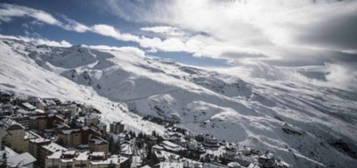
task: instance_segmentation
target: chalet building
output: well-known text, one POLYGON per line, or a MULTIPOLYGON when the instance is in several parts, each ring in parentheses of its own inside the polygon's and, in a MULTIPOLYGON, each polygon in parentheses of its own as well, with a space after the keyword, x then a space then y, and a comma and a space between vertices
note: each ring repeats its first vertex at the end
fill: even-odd
POLYGON ((49 102, 49 106, 48 104, 45 108, 46 111, 62 111, 62 107, 57 105, 54 101, 48 100, 44 102, 49 102))
POLYGON ((103 122, 99 122, 98 126, 97 124, 98 129, 102 134, 106 134, 107 132, 107 125, 103 122))
POLYGON ((275 161, 274 157, 274 154, 270 152, 266 152, 266 153, 261 155, 258 157, 258 161, 261 166, 265 168, 265 167, 268 168, 278 167, 277 164, 279 164, 275 161))
POLYGON ((60 100, 56 98, 47 98, 43 99, 44 101, 44 103, 45 101, 48 106, 49 104, 47 103, 51 102, 53 106, 54 105, 61 105, 62 104, 61 100, 60 100))
POLYGON ((153 154, 155 157, 157 163, 161 162, 165 162, 168 158, 167 157, 169 156, 165 155, 165 154, 162 147, 161 147, 157 145, 156 144, 153 148, 153 154))
POLYGON ((107 153, 108 153, 109 149, 109 143, 105 139, 101 138, 102 134, 99 132, 93 129, 86 127, 82 127, 84 128, 75 128, 63 129, 59 130, 58 134, 58 143, 66 147, 83 147, 88 144, 88 148, 92 151, 101 151, 107 153))
POLYGON ((31 111, 35 111, 36 109, 36 107, 31 104, 27 102, 23 102, 22 104, 21 102, 21 107, 25 109, 26 110, 31 111))
POLYGON ((172 141, 176 143, 180 143, 181 142, 183 137, 185 136, 180 133, 174 132, 169 132, 164 135, 166 136, 165 139, 168 140, 172 141))
POLYGON ((23 126, 19 123, 11 119, 7 118, 4 119, 0 121, 0 131, 4 131, 5 133, 5 135, 3 139, 3 143, 15 150, 15 151, 20 152, 27 152, 28 150, 28 141, 25 140, 25 127, 23 126))
POLYGON ((45 158, 45 168, 61 168, 61 161, 62 153, 65 151, 58 151, 50 155, 45 158))
POLYGON ((95 152, 104 152, 106 155, 109 151, 109 145, 108 141, 107 141, 104 139, 100 137, 92 136, 89 141, 89 147, 90 151, 95 152))
POLYGON ((214 137, 209 135, 205 135, 203 141, 203 143, 202 143, 204 147, 210 148, 214 148, 214 149, 219 147, 218 140, 214 137))
POLYGON ((33 156, 38 160, 36 164, 39 165, 43 164, 42 163, 41 157, 43 157, 42 150, 43 149, 41 149, 43 145, 47 145, 51 143, 52 142, 48 139, 43 138, 41 137, 37 137, 39 138, 31 139, 29 141, 29 153, 33 156))
POLYGON ((0 157, 1 155, 0 161, 0 165, 4 166, 8 168, 19 168, 17 167, 26 168, 33 168, 36 161, 36 157, 35 159, 30 153, 26 152, 19 154, 11 149, 11 148, 6 147, 5 146, 3 150, 0 150, 0 157), (7 161, 6 162, 6 163, 3 162, 7 161))
POLYGON ((251 159, 253 158, 246 155, 238 155, 235 159, 239 164, 245 167, 247 167, 252 163, 254 163, 254 159, 251 159))
POLYGON ((20 115, 18 116, 12 118, 12 119, 19 123, 27 129, 28 128, 30 128, 31 122, 32 121, 29 116, 20 115))
POLYGON ((118 134, 123 132, 125 127, 123 126, 125 125, 120 122, 114 122, 110 124, 110 132, 114 134, 118 134))
POLYGON ((160 145, 164 150, 175 153, 178 153, 184 150, 185 150, 185 148, 178 145, 169 141, 163 141, 161 145, 160 145))
POLYGON ((138 156, 132 156, 131 161, 130 168, 139 168, 141 165, 142 167, 143 161, 142 157, 138 156))
POLYGON ((60 125, 64 123, 65 122, 63 118, 59 115, 51 114, 45 113, 47 114, 42 113, 44 114, 38 113, 40 114, 36 114, 29 117, 31 119, 30 124, 30 128, 33 129, 42 130, 47 129, 51 129, 57 127, 57 125, 60 125))
POLYGON ((159 140, 159 138, 157 136, 149 135, 147 139, 146 138, 146 143, 151 146, 158 144, 159 140))
POLYGON ((128 163, 128 158, 122 157, 120 157, 116 155, 112 155, 108 156, 103 152, 87 152, 89 151, 80 152, 72 150, 68 151, 63 152, 59 151, 50 155, 46 157, 46 161, 45 168, 68 168, 66 167, 75 168, 106 168, 110 167, 117 168, 125 168, 128 163))
POLYGON ((161 168, 184 168, 184 166, 183 162, 161 162, 156 166, 154 167, 161 168))
POLYGON ((202 147, 200 143, 199 143, 194 139, 190 139, 187 145, 187 148, 190 150, 197 150, 201 148, 202 147))
POLYGON ((67 147, 75 147, 81 144, 82 144, 82 133, 81 129, 77 128, 76 129, 70 128, 71 129, 66 129, 60 130, 60 132, 58 134, 58 142, 63 145, 67 147))
POLYGON ((92 106, 83 106, 82 108, 84 113, 90 114, 88 113, 97 114, 101 114, 101 112, 92 106))
POLYGON ((3 103, 7 103, 11 101, 13 96, 13 94, 9 92, 5 92, 4 91, 0 92, 0 102, 3 103))
POLYGON ((43 98, 42 100, 46 106, 45 110, 46 108, 46 111, 48 107, 52 107, 57 105, 57 101, 52 98, 43 98))
POLYGON ((11 101, 12 104, 19 105, 21 106, 22 103, 26 102, 27 98, 27 96, 20 95, 16 95, 16 98, 11 101))
POLYGON ((231 144, 228 144, 224 147, 225 151, 222 156, 224 160, 229 161, 233 161, 235 157, 237 154, 237 148, 231 144))
POLYGON ((97 123, 99 124, 94 125, 90 125, 89 127, 94 130, 98 132, 99 132, 104 135, 105 134, 107 133, 107 125, 105 123, 101 122, 97 123))
POLYGON ((186 129, 174 126, 173 127, 169 127, 168 129, 169 131, 179 133, 184 135, 188 135, 189 133, 187 129, 186 131, 186 129))
POLYGON ((61 105, 61 110, 67 112, 71 112, 73 114, 77 114, 79 111, 79 106, 78 108, 77 104, 69 102, 66 103, 61 105))
POLYGON ((230 168, 241 168, 242 166, 237 162, 231 162, 226 165, 230 168))
POLYGON ((47 119, 48 119, 46 115, 42 114, 38 115, 35 115, 30 117, 31 121, 30 119, 30 128, 33 129, 37 129, 42 130, 47 128, 47 119))
POLYGON ((10 104, 4 104, 0 106, 1 110, 0 115, 2 117, 9 116, 13 115, 15 111, 14 107, 10 104))
POLYGON ((32 105, 36 107, 38 109, 45 110, 45 108, 46 104, 40 99, 42 98, 34 97, 29 97, 27 101, 32 105))
POLYGON ((46 99, 42 100, 44 101, 46 105, 45 110, 48 111, 55 111, 60 113, 66 117, 67 118, 68 118, 72 115, 76 115, 79 111, 79 107, 74 103, 62 103, 58 100, 46 99))
POLYGON ((74 161, 74 160, 77 155, 76 151, 70 150, 72 151, 67 151, 63 152, 61 159, 60 166, 61 167, 65 168, 68 167, 73 167, 74 161))
POLYGON ((188 151, 185 153, 191 158, 199 158, 202 153, 203 155, 206 151, 202 144, 198 142, 194 139, 190 139, 188 142, 187 147, 188 151))
MULTIPOLYGON (((74 163, 74 160, 77 156, 78 155, 76 151, 70 150, 68 151, 58 151, 46 157, 45 162, 45 166, 43 167, 50 168, 72 168, 74 163)), ((83 165, 81 166, 85 167, 88 165, 83 165)))
POLYGON ((123 156, 128 156, 128 157, 133 155, 134 153, 134 151, 130 143, 128 142, 124 142, 120 144, 120 154, 125 155, 123 156))
MULTIPOLYGON (((202 166, 204 168, 227 168, 227 166, 221 164, 215 163, 203 163, 202 166)), ((258 167, 248 167, 251 168, 260 168, 258 167)))
POLYGON ((186 168, 203 168, 203 167, 202 163, 194 160, 189 159, 185 159, 184 161, 183 159, 183 167, 186 168))
POLYGON ((100 115, 99 115, 95 113, 90 113, 86 115, 84 119, 84 125, 87 126, 95 125, 99 124, 100 120, 100 115))
POLYGON ((89 152, 78 152, 76 155, 76 156, 73 161, 73 167, 76 168, 83 168, 88 167, 90 166, 88 161, 89 157, 89 152))
POLYGON ((116 168, 120 168, 120 161, 119 156, 113 155, 112 156, 108 158, 104 153, 105 152, 94 152, 90 154, 89 155, 89 159, 90 167, 93 168, 103 168, 111 166, 116 168))
POLYGON ((81 140, 82 144, 88 144, 90 139, 93 136, 100 137, 103 135, 100 132, 94 129, 86 127, 82 127, 81 131, 82 135, 81 133, 82 137, 81 137, 82 139, 81 140))
POLYGON ((38 164, 40 167, 44 167, 45 165, 45 160, 46 156, 51 155, 56 152, 61 151, 67 151, 67 149, 66 148, 59 145, 53 142, 50 142, 52 143, 42 145, 40 148, 39 153, 38 151, 39 158, 37 158, 38 160, 38 164))

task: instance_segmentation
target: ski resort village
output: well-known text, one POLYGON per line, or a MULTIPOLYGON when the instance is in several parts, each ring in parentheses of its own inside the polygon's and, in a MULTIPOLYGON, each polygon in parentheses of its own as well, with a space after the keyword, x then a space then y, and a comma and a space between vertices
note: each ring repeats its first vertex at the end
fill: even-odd
MULTIPOLYGON (((13 37, 2 37, 0 41, 0 105, 1 165, 8 167, 38 167, 42 168, 77 167, 182 168, 282 168, 292 167, 325 168, 353 168, 357 160, 355 140, 357 133, 353 123, 355 119, 353 111, 357 110, 356 99, 350 91, 334 97, 325 96, 331 92, 336 93, 341 90, 321 87, 298 85, 294 83, 278 83, 268 84, 264 81, 243 80, 234 76, 148 57, 132 48, 110 49, 94 49, 87 46, 57 47, 43 45, 13 37)), ((267 71, 271 71, 270 66, 263 66, 267 71)))
POLYGON ((42 0, 0 0, 0 168, 357 168, 357 0, 42 0))
POLYGON ((63 102, 55 98, 45 98, 17 96, 10 92, 1 91, 0 100, 1 119, 0 123, 1 133, 1 162, 8 167, 24 167, 29 168, 38 166, 48 168, 82 168, 86 167, 95 168, 203 168, 219 168, 224 167, 239 168, 243 167, 256 168, 288 168, 288 164, 281 160, 275 159, 274 154, 268 151, 258 151, 251 147, 216 139, 214 136, 207 134, 193 135, 188 130, 176 127, 175 123, 166 121, 153 117, 146 117, 147 120, 164 125, 167 129, 164 135, 158 135, 154 130, 150 135, 142 132, 133 132, 120 122, 115 122, 108 124, 102 122, 100 116, 101 112, 90 106, 73 102, 63 102))

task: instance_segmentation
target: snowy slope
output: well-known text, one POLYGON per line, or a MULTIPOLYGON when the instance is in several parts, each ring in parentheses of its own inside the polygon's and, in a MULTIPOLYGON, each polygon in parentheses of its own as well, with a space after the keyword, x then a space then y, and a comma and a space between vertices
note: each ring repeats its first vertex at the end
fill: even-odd
MULTIPOLYGON (((134 131, 140 129, 145 129, 150 132, 155 129, 158 132, 163 131, 163 127, 141 120, 139 116, 127 112, 127 109, 125 104, 110 101, 104 97, 98 96, 96 92, 92 89, 73 82, 59 75, 55 72, 49 71, 43 68, 39 67, 35 60, 33 60, 29 57, 31 54, 30 48, 35 49, 39 52, 45 52, 45 49, 38 48, 31 44, 25 43, 21 41, 5 40, 0 41, 0 89, 11 90, 21 94, 38 96, 39 97, 55 97, 64 100, 73 100, 87 103, 92 105, 101 111, 105 120, 109 122, 115 120, 123 121, 133 129, 134 131), (144 123, 147 127, 141 127, 144 123)), ((44 63, 44 66, 52 66, 52 65, 44 63)))
POLYGON ((180 126, 185 127, 196 133, 209 133, 214 135, 218 138, 253 146, 261 149, 274 151, 276 155, 296 167, 314 167, 318 166, 339 167, 352 167, 357 164, 356 156, 357 146, 357 113, 356 93, 327 87, 320 87, 303 83, 275 81, 268 82, 261 80, 241 79, 235 76, 158 60, 146 56, 135 48, 125 47, 114 50, 97 50, 76 46, 68 48, 41 46, 16 40, 2 39, 0 43, 0 89, 14 90, 21 93, 38 95, 44 97, 56 97, 80 101, 95 105, 98 109, 104 112, 103 117, 107 120, 123 120, 135 129, 144 129, 149 130, 156 129, 163 130, 160 126, 147 122, 142 121, 139 116, 151 115, 179 122, 180 126))

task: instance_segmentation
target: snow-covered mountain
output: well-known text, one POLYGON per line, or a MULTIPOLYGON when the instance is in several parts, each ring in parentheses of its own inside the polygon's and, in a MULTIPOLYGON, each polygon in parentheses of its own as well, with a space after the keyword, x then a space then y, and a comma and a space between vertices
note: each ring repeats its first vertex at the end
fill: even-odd
MULTIPOLYGON (((187 128, 195 133, 210 133, 221 139, 237 142, 264 150, 271 150, 279 157, 295 167, 344 167, 351 168, 357 165, 357 93, 329 87, 319 87, 315 85, 276 80, 272 81, 244 79, 221 72, 215 72, 156 59, 146 56, 138 48, 124 47, 113 50, 97 50, 86 47, 74 46, 69 48, 51 47, 13 39, 1 38, 0 43, 0 89, 11 90, 19 93, 44 97, 57 97, 61 99, 81 101, 94 106, 103 112, 103 117, 106 121, 121 120, 134 129, 146 131, 155 130, 159 132, 165 130, 162 126, 143 120, 142 117, 149 115, 176 122, 179 126, 187 128)), ((263 69, 268 69, 273 67, 262 65, 263 69)))

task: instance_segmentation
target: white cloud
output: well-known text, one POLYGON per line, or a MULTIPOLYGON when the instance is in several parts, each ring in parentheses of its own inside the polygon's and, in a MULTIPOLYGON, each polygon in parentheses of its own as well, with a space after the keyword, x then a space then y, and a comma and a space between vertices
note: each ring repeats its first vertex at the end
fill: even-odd
POLYGON ((89 29, 87 26, 76 21, 68 18, 64 16, 65 23, 57 19, 52 15, 44 11, 36 9, 26 7, 17 5, 7 4, 0 4, 0 21, 4 22, 8 22, 17 17, 27 17, 35 19, 37 21, 48 24, 58 26, 64 29, 81 33, 88 31, 89 29))
POLYGON ((162 35, 161 38, 157 37, 138 36, 130 33, 124 33, 110 25, 102 24, 96 24, 92 26, 85 25, 65 16, 62 16, 63 20, 62 22, 55 18, 50 14, 40 10, 25 7, 16 5, 3 4, 0 6, 2 11, 0 17, 4 21, 8 21, 15 17, 31 17, 39 21, 49 24, 57 26, 69 31, 73 31, 81 33, 90 32, 105 36, 111 37, 123 41, 128 41, 138 43, 142 47, 151 52, 163 51, 170 52, 185 52, 192 53, 196 56, 205 56, 216 57, 223 52, 223 48, 225 49, 230 48, 232 49, 236 47, 219 42, 210 37, 201 35, 189 35, 182 30, 176 27, 164 26, 145 27, 140 30, 153 32, 162 35))
POLYGON ((94 49, 107 50, 114 50, 130 53, 134 54, 138 56, 144 57, 145 55, 145 51, 142 50, 136 47, 126 46, 128 47, 107 46, 109 45, 84 45, 82 46, 94 49))
POLYGON ((185 35, 185 32, 181 30, 178 28, 170 26, 156 26, 152 27, 142 27, 141 30, 144 31, 156 33, 165 35, 166 36, 177 36, 181 37, 185 35))
POLYGON ((38 10, 21 6, 8 4, 0 4, 0 20, 6 22, 11 20, 11 18, 16 17, 31 17, 42 22, 53 25, 59 25, 62 23, 56 19, 51 15, 41 10, 38 10))
MULTIPOLYGON (((12 18, 17 17, 31 17, 37 20, 51 25, 55 25, 69 31, 73 31, 81 33, 88 32, 92 32, 97 34, 114 38, 118 40, 135 42, 139 43, 143 47, 153 49, 159 47, 164 47, 169 48, 165 50, 173 50, 169 44, 170 41, 164 42, 157 38, 153 38, 141 37, 127 33, 122 33, 117 29, 112 26, 104 24, 97 24, 92 26, 88 26, 78 22, 65 16, 62 16, 65 22, 61 22, 50 14, 43 11, 26 7, 16 5, 6 4, 0 4, 0 20, 6 22, 11 21, 12 18)), ((48 43, 51 45, 55 45, 56 44, 48 43)))
POLYGON ((145 56, 145 52, 142 50, 138 48, 134 47, 120 47, 119 50, 123 52, 133 53, 138 56, 144 57, 145 56))
POLYGON ((354 41, 355 33, 337 28, 324 32, 319 30, 325 30, 322 26, 329 27, 330 22, 336 27, 335 21, 342 20, 344 16, 357 16, 357 3, 351 2, 340 2, 326 1, 315 4, 308 0, 294 1, 271 0, 261 1, 256 0, 240 1, 196 0, 195 1, 185 0, 164 1, 158 0, 134 3, 144 3, 139 5, 126 1, 108 1, 114 12, 125 18, 146 22, 160 23, 164 26, 141 27, 141 31, 151 32, 150 37, 122 32, 117 28, 104 24, 86 25, 66 17, 61 21, 43 11, 15 5, 1 5, 0 20, 5 21, 15 17, 31 17, 42 22, 58 26, 66 30, 82 33, 90 32, 124 41, 134 42, 149 52, 165 51, 170 52, 187 52, 200 57, 223 58, 233 62, 249 55, 258 59, 267 59, 261 57, 257 58, 256 55, 262 55, 274 58, 295 57, 300 52, 304 53, 315 49, 324 50, 356 51, 354 41), (345 37, 335 41, 331 40, 342 33, 333 33, 339 30, 346 36, 350 35, 350 40, 346 42, 345 37), (324 40, 325 35, 329 35, 329 40, 324 40), (341 12, 335 14, 336 10, 341 12), (316 36, 312 39, 308 38, 316 36))
POLYGON ((88 27, 82 24, 75 24, 70 28, 68 29, 73 30, 74 30, 74 31, 82 33, 87 31, 90 29, 88 27))
POLYGON ((96 24, 92 26, 85 25, 62 15, 63 21, 60 21, 50 14, 43 11, 26 7, 16 5, 2 4, 0 18, 3 21, 10 21, 14 17, 32 17, 38 21, 52 25, 58 26, 66 30, 71 31, 80 32, 78 33, 90 32, 124 41, 136 42, 142 47, 151 52, 161 51, 172 52, 185 52, 192 53, 196 56, 206 56, 215 57, 222 53, 222 48, 235 48, 234 46, 230 46, 226 44, 220 43, 207 36, 197 35, 189 35, 182 30, 176 27, 166 26, 143 27, 140 30, 152 32, 162 35, 161 38, 157 37, 138 36, 130 33, 124 33, 110 25, 102 24, 96 24))
POLYGON ((48 40, 42 39, 31 39, 31 41, 40 45, 54 46, 57 47, 70 47, 73 45, 65 40, 59 41, 60 42, 48 40))
POLYGON ((66 16, 62 15, 64 16, 62 16, 63 18, 66 22, 66 24, 62 24, 64 29, 71 31, 74 31, 79 33, 83 33, 88 31, 91 29, 88 26, 78 22, 75 20, 71 19, 66 16))
POLYGON ((348 66, 344 65, 334 64, 327 64, 326 67, 328 74, 326 75, 327 83, 330 87, 342 88, 357 91, 357 86, 355 85, 357 82, 357 76, 356 67, 352 68, 348 66))
MULTIPOLYGON (((86 25, 63 16, 61 20, 43 11, 20 6, 4 4, 0 6, 0 21, 10 21, 15 17, 30 17, 47 24, 58 26, 66 30, 82 33, 90 32, 109 37, 122 41, 135 42, 146 51, 133 47, 118 47, 101 45, 88 47, 98 49, 118 50, 138 55, 145 56, 145 52, 165 51, 170 52, 187 52, 199 57, 223 58, 233 63, 247 66, 251 76, 265 76, 270 79, 286 77, 323 86, 347 88, 352 88, 357 78, 354 69, 344 67, 337 64, 326 64, 326 60, 319 57, 332 57, 336 54, 330 50, 355 53, 356 49, 356 25, 352 20, 357 18, 357 2, 348 1, 340 2, 329 0, 315 4, 308 0, 294 0, 290 1, 276 0, 267 0, 263 1, 257 0, 237 1, 199 0, 179 0, 167 1, 155 0, 142 3, 150 3, 149 8, 145 5, 130 5, 131 2, 118 0, 120 1, 109 1, 113 8, 113 12, 118 12, 120 16, 131 20, 154 23, 151 25, 165 25, 139 28, 143 31, 148 32, 145 36, 122 32, 119 28, 104 24, 86 25), (271 66, 256 65, 262 60, 268 60, 276 66, 281 58, 288 60, 280 63, 289 66, 313 64, 320 64, 321 68, 329 72, 325 77, 327 81, 321 81, 309 78, 293 71, 287 71, 271 66), (122 7, 126 8, 124 13, 122 7)), ((66 41, 59 42, 41 39, 24 37, 17 38, 45 45, 65 47, 72 46, 66 41)), ((230 69, 226 70, 235 74, 241 74, 230 69)))
POLYGON ((118 30, 113 27, 113 26, 102 24, 98 24, 93 26, 92 25, 91 30, 92 32, 105 36, 113 37, 114 38, 119 40, 128 41, 139 41, 139 37, 136 36, 131 34, 126 33, 122 33, 118 30))
POLYGON ((56 25, 60 24, 60 22, 52 16, 45 12, 41 11, 33 11, 31 15, 28 16, 31 16, 37 19, 38 20, 49 24, 56 25))
MULTIPOLYGON (((207 55, 211 55, 217 52, 212 49, 208 49, 206 44, 202 41, 206 41, 210 40, 209 37, 204 37, 200 35, 193 36, 188 38, 186 37, 169 37, 162 39, 157 37, 153 37, 139 36, 127 33, 122 33, 117 29, 112 26, 103 24, 98 24, 90 27, 90 31, 101 35, 110 37, 114 38, 118 40, 136 42, 142 47, 148 50, 148 51, 155 52, 159 50, 169 52, 186 52, 195 54, 197 56, 202 56, 203 54, 207 55)), ((160 28, 160 30, 155 27, 155 28, 149 30, 154 30, 158 32, 163 32, 167 31, 160 28)), ((216 47, 220 47, 215 43, 216 47)), ((149 28, 145 29, 148 30, 149 28)), ((212 47, 214 46, 209 46, 212 47)))
POLYGON ((0 38, 4 38, 11 39, 19 40, 27 42, 30 42, 37 45, 44 45, 56 47, 71 47, 72 45, 72 44, 64 40, 60 41, 54 41, 41 38, 34 38, 19 36, 12 36, 4 35, 0 34, 0 38))
MULTIPOLYGON (((284 0, 237 0, 233 1, 223 0, 181 0, 165 1, 161 0, 145 1, 127 1, 121 0, 117 1, 111 0, 107 0, 108 7, 111 8, 113 13, 129 20, 134 20, 138 22, 148 22, 156 24, 171 25, 171 26, 144 28, 142 30, 163 34, 167 33, 167 38, 171 38, 169 34, 176 27, 195 32, 206 32, 210 37, 191 38, 202 44, 199 49, 187 44, 188 39, 180 39, 181 43, 174 42, 185 51, 192 51, 197 55, 217 57, 227 49, 237 48, 247 50, 256 50, 269 55, 269 51, 265 48, 275 48, 275 50, 284 50, 290 47, 297 47, 303 49, 317 49, 347 51, 355 51, 357 42, 356 40, 357 28, 355 21, 357 17, 357 2, 349 0, 344 1, 332 0, 292 0, 288 1, 284 0), (215 53, 205 53, 205 51, 214 51, 215 53)), ((159 46, 172 50, 168 44, 172 44, 173 39, 165 39, 159 46)))

